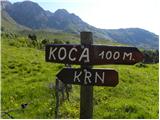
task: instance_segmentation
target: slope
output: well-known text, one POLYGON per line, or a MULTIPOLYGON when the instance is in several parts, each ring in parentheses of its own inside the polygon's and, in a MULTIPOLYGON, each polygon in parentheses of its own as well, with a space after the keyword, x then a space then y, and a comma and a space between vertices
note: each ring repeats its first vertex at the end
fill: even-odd
POLYGON ((28 30, 32 30, 29 28, 24 26, 17 23, 16 22, 16 21, 11 18, 6 11, 2 10, 1 11, 1 25, 2 31, 17 31, 28 30))
MULTIPOLYGON (((17 38, 12 38, 2 37, 2 67, 1 80, 2 84, 1 89, 1 104, 2 118, 10 118, 12 117, 18 119, 22 118, 33 119, 46 119, 55 117, 55 112, 54 114, 55 106, 55 75, 65 66, 61 64, 46 63, 44 60, 44 51, 33 48, 29 48, 24 44, 21 46, 17 46, 17 44, 11 44, 12 42, 23 41, 28 40, 21 36, 17 38), (24 106, 26 103, 26 107, 22 108, 22 104, 24 106), (10 111, 8 115, 4 113, 10 111)), ((105 87, 94 87, 94 109, 93 118, 113 118, 124 118, 128 119, 130 118, 134 119, 138 118, 153 119, 158 119, 158 88, 158 64, 147 64, 142 67, 137 64, 132 66, 118 65, 110 65, 96 66, 99 68, 112 68, 118 71, 119 75, 119 84, 115 88, 105 87)), ((70 94, 70 100, 62 102, 61 101, 60 108, 59 118, 79 118, 79 107, 80 97, 79 95, 80 91, 79 86, 73 85, 70 94)), ((60 96, 61 99, 61 93, 60 96)))

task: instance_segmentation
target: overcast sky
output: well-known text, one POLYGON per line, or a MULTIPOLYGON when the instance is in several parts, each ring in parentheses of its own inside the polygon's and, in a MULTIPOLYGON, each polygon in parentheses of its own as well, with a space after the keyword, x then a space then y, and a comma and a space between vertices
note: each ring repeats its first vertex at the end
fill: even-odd
MULTIPOLYGON (((83 20, 89 24, 94 26, 98 28, 111 29, 136 27, 145 29, 155 33, 158 34, 160 33, 160 12, 159 14, 160 8, 160 0, 30 0, 36 2, 42 7, 46 10, 48 10, 52 12, 54 12, 58 9, 65 9, 71 13, 75 13, 77 15, 83 20)), ((11 0, 9 1, 13 3, 19 1, 24 1, 22 0, 11 0)))

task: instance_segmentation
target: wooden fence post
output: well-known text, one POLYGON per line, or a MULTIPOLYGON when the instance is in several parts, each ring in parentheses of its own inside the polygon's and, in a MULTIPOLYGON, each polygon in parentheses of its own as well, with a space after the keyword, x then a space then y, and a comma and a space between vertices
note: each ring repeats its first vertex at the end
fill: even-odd
MULTIPOLYGON (((80 96, 80 119, 91 119, 93 114, 93 86, 89 86, 81 85, 80 96)), ((81 32, 80 35, 81 41, 81 45, 89 45, 93 44, 93 42, 92 33, 90 32, 81 32)), ((81 65, 82 70, 83 69, 92 68, 92 66, 81 65)))

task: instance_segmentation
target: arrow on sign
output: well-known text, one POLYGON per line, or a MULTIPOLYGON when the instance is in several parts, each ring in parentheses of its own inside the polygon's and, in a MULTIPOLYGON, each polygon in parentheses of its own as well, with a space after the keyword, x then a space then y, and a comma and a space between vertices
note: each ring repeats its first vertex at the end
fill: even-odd
POLYGON ((73 84, 84 85, 88 85, 105 86, 110 86, 115 87, 118 83, 118 72, 114 71, 116 70, 104 69, 82 69, 78 68, 78 69, 69 68, 65 68, 63 69, 56 75, 63 83, 68 84, 73 84))
POLYGON ((52 45, 47 45, 46 47, 45 54, 45 58, 47 62, 52 62, 61 63, 72 64, 91 65, 95 65, 112 64, 134 64, 143 60, 143 55, 137 48, 133 47, 129 47, 111 46, 91 45, 68 45, 54 44, 52 45))

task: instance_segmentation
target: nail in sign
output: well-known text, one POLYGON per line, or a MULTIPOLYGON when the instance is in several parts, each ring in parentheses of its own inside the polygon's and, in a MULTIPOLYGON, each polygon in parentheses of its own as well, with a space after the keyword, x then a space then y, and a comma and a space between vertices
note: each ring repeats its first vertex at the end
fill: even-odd
POLYGON ((79 69, 68 68, 64 68, 56 75, 58 78, 59 79, 66 84, 73 84, 84 85, 88 85, 105 86, 110 86, 115 87, 118 83, 118 72, 114 71, 116 70, 104 69, 83 69, 77 68, 79 69))
POLYGON ((114 46, 88 45, 63 45, 59 44, 59 45, 54 44, 52 45, 47 45, 46 48, 45 53, 46 61, 49 62, 63 63, 70 64, 92 65, 114 64, 134 64, 143 60, 143 55, 137 48, 133 47, 126 47, 114 46))

